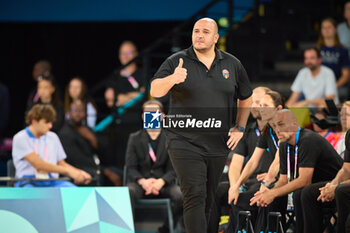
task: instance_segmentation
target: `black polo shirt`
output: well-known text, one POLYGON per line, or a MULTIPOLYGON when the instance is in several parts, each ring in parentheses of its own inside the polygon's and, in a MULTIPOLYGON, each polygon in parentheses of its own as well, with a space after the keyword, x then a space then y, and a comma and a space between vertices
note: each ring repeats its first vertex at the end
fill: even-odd
MULTIPOLYGON (((297 169, 305 167, 314 168, 312 183, 315 183, 323 181, 328 181, 333 179, 342 166, 343 162, 341 158, 333 147, 325 138, 314 132, 310 130, 306 129, 301 129, 298 144, 298 158, 297 169)), ((280 144, 280 174, 287 174, 287 148, 288 144, 284 142, 280 144)), ((290 151, 291 179, 294 175, 295 147, 290 145, 290 151)), ((298 173, 296 177, 298 177, 298 173)))
POLYGON ((166 77, 172 74, 179 63, 179 58, 184 59, 183 68, 187 68, 187 78, 185 82, 173 86, 170 92, 169 116, 186 115, 193 119, 206 121, 205 120, 209 119, 213 122, 221 121, 220 129, 211 127, 207 128, 193 128, 165 127, 167 136, 167 145, 169 149, 183 149, 193 151, 208 156, 216 156, 223 155, 227 156, 229 150, 226 144, 228 137, 228 132, 234 123, 237 111, 234 107, 237 103, 237 99, 245 99, 251 96, 252 91, 246 71, 238 59, 228 53, 215 49, 216 55, 209 71, 206 66, 198 60, 192 46, 189 48, 174 54, 166 59, 154 76, 152 80, 166 77))
POLYGON ((345 146, 346 148, 344 154, 344 162, 350 163, 350 130, 348 130, 345 137, 345 146))
POLYGON ((278 148, 278 144, 279 140, 277 136, 270 126, 268 127, 259 139, 256 145, 258 147, 264 149, 274 158, 278 148))
MULTIPOLYGON (((127 77, 121 76, 119 72, 115 74, 115 72, 110 75, 110 79, 108 83, 107 82, 107 87, 111 87, 114 89, 115 93, 115 98, 120 94, 126 94, 130 92, 135 92, 135 91, 139 92, 141 87, 145 87, 145 78, 143 73, 141 69, 139 67, 131 76, 135 79, 138 84, 138 88, 134 88, 130 82, 129 82, 127 77)), ((126 110, 121 116, 118 116, 120 121, 119 123, 126 124, 139 124, 140 122, 140 116, 142 113, 142 107, 144 100, 145 102, 146 97, 145 97, 126 110)))
MULTIPOLYGON (((250 159, 256 147, 258 140, 262 137, 261 133, 257 127, 257 123, 255 121, 254 123, 250 123, 247 127, 245 132, 243 136, 234 150, 234 153, 238 154, 245 157, 246 159, 250 159)), ((251 183, 252 182, 258 182, 255 177, 259 174, 264 173, 268 171, 269 167, 274 159, 274 155, 266 151, 264 151, 264 153, 261 158, 261 159, 257 168, 254 172, 249 178, 247 182, 251 183)))

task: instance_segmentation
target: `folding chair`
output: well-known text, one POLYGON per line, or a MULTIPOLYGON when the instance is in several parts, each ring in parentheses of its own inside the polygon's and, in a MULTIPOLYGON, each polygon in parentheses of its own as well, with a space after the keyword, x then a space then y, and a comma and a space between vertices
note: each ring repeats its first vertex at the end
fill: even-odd
MULTIPOLYGON (((141 199, 135 200, 135 205, 145 206, 149 206, 164 205, 167 207, 168 221, 169 227, 169 231, 170 233, 174 233, 174 229, 173 216, 171 206, 171 200, 168 198, 158 198, 154 199, 141 199)), ((123 185, 126 186, 127 186, 128 178, 127 167, 125 164, 123 172, 123 185)))

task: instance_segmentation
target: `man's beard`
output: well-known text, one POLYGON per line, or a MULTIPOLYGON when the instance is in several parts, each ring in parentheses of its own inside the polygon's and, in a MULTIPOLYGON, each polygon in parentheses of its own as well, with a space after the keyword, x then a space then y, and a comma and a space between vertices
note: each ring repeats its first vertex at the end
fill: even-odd
POLYGON ((307 66, 311 71, 315 71, 318 67, 317 65, 309 65, 307 66))

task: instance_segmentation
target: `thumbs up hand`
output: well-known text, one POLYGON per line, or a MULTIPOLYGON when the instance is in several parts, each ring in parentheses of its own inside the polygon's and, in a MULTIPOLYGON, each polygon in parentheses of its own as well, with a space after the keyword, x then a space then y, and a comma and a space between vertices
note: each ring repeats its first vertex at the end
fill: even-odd
POLYGON ((173 81, 176 85, 177 84, 184 82, 187 76, 187 69, 183 68, 183 60, 181 57, 179 60, 179 63, 175 70, 173 74, 173 81))

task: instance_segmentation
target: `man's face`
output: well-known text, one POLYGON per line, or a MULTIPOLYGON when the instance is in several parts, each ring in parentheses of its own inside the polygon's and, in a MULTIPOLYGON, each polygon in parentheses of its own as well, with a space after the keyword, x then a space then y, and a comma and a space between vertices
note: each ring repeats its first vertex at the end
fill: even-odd
POLYGON ((72 122, 78 125, 80 125, 85 118, 86 116, 86 112, 85 105, 80 101, 76 101, 72 103, 71 106, 69 114, 70 118, 72 122))
POLYGON ((214 22, 213 22, 206 20, 198 20, 194 26, 192 34, 192 42, 194 49, 200 52, 205 52, 211 50, 215 45, 216 44, 219 37, 214 22))
POLYGON ((344 105, 341 110, 340 114, 341 118, 341 123, 343 130, 345 129, 347 129, 345 130, 350 129, 350 106, 344 105))
POLYGON ((344 7, 344 17, 346 20, 350 20, 350 2, 348 2, 344 7))
POLYGON ((126 64, 136 57, 138 54, 135 47, 131 44, 130 43, 126 43, 122 45, 119 50, 119 59, 122 65, 124 65, 126 64))
POLYGON ((323 60, 319 57, 317 55, 316 51, 312 49, 308 50, 307 49, 304 53, 304 63, 306 67, 313 71, 317 69, 321 65, 322 61, 323 60))
POLYGON ((40 119, 39 121, 33 120, 32 124, 36 129, 37 133, 38 131, 39 136, 45 135, 45 134, 49 132, 49 131, 52 127, 52 122, 49 122, 45 119, 40 119))
POLYGON ((259 110, 260 106, 260 102, 262 98, 263 98, 265 94, 265 90, 261 89, 255 89, 252 95, 252 99, 251 112, 252 116, 256 119, 261 119, 261 116, 259 110))
POLYGON ((294 133, 294 123, 289 120, 290 119, 286 117, 284 113, 279 113, 274 116, 273 121, 274 129, 278 137, 280 142, 289 142, 292 137, 294 133))

